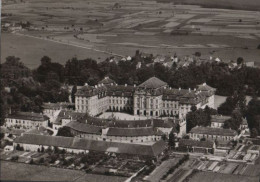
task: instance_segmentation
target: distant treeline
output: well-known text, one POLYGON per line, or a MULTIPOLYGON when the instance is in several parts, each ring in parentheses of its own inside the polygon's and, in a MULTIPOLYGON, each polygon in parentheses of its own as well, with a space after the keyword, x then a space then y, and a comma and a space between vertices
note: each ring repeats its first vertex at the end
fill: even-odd
POLYGON ((177 5, 197 5, 201 6, 205 8, 214 8, 223 9, 240 10, 259 11, 260 9, 260 1, 258 0, 246 0, 248 1, 242 0, 155 0, 158 2, 169 3, 171 2, 177 5))

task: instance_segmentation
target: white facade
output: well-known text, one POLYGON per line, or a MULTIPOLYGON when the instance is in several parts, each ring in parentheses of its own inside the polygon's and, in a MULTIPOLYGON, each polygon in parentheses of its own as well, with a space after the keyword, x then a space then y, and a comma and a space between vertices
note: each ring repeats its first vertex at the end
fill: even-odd
POLYGON ((25 119, 18 119, 10 118, 6 118, 5 121, 5 127, 11 127, 23 129, 29 129, 36 128, 41 126, 43 127, 47 127, 48 125, 48 120, 42 121, 37 121, 25 119))

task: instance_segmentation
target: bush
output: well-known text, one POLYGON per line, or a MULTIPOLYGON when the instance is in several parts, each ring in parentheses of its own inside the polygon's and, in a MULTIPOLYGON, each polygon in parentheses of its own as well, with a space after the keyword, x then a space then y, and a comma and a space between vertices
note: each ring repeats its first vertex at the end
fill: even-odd
POLYGON ((39 163, 44 163, 44 161, 45 161, 43 157, 41 159, 40 157, 39 163))
POLYGON ((19 157, 20 156, 12 156, 11 159, 11 161, 18 161, 19 157))

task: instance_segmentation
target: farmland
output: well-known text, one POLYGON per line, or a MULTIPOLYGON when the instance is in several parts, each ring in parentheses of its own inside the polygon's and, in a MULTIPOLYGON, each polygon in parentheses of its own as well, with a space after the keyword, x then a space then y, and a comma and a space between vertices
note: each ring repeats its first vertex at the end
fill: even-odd
POLYGON ((8 180, 13 181, 11 180, 19 179, 19 181, 78 181, 76 182, 85 181, 91 181, 100 182, 104 181, 113 182, 120 182, 125 180, 126 178, 121 177, 109 176, 90 174, 86 174, 85 172, 73 170, 50 167, 33 165, 32 165, 21 163, 9 162, 5 161, 1 161, 1 180, 8 180))
POLYGON ((260 6, 260 2, 257 0, 250 0, 246 1, 242 0, 210 0, 212 1, 204 0, 157 0, 160 2, 173 2, 176 4, 187 4, 200 5, 204 7, 208 7, 223 8, 232 9, 251 10, 259 10, 260 6))
POLYGON ((222 58, 224 61, 235 60, 240 56, 244 57, 246 61, 260 61, 260 51, 256 49, 259 43, 260 37, 260 19, 259 12, 253 11, 203 8, 195 5, 176 5, 170 2, 166 3, 146 0, 138 1, 110 0, 106 1, 82 0, 76 0, 77 3, 72 3, 67 0, 62 0, 58 3, 48 0, 25 0, 24 3, 19 3, 3 2, 3 13, 12 15, 3 17, 2 23, 28 21, 32 24, 30 31, 19 31, 21 30, 10 31, 2 35, 2 48, 1 60, 10 55, 17 56, 30 67, 36 67, 39 63, 40 58, 44 55, 48 55, 58 62, 63 63, 72 57, 85 58, 90 57, 102 62, 106 57, 113 55, 121 56, 134 55, 137 49, 147 53, 169 55, 176 53, 180 57, 193 54, 197 51, 201 51, 203 58, 209 58, 210 56, 222 58), (35 52, 32 55, 31 49, 35 52))

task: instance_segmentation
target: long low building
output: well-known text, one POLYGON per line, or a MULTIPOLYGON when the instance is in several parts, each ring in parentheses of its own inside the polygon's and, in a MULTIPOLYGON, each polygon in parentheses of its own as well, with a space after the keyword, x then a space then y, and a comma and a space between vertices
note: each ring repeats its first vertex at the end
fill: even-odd
POLYGON ((15 139, 13 144, 15 148, 18 144, 26 150, 31 151, 37 151, 43 147, 46 149, 49 147, 57 147, 61 149, 65 149, 67 152, 82 153, 80 152, 87 153, 90 151, 94 151, 110 153, 125 154, 143 156, 157 157, 159 155, 164 151, 166 147, 166 143, 162 141, 154 142, 150 144, 140 145, 142 144, 132 144, 126 143, 110 142, 90 140, 74 137, 49 136, 43 135, 23 134, 22 136, 15 139))
POLYGON ((229 129, 218 128, 204 127, 196 127, 192 128, 189 134, 190 138, 197 140, 204 138, 208 140, 221 140, 225 141, 236 140, 238 136, 238 134, 235 130, 229 129))
POLYGON ((178 147, 180 151, 190 152, 201 153, 209 153, 213 154, 214 152, 215 147, 215 143, 212 141, 199 141, 188 139, 182 139, 179 141, 179 145, 178 147))
POLYGON ((84 123, 76 122, 70 122, 65 126, 70 128, 71 133, 80 138, 85 138, 91 140, 96 140, 113 142, 132 143, 145 143, 150 142, 157 141, 161 140, 164 133, 160 130, 157 128, 150 127, 138 128, 123 128, 107 127, 95 126, 84 123))
POLYGON ((29 129, 36 128, 41 126, 46 127, 48 126, 49 117, 46 116, 40 113, 24 112, 19 112, 8 115, 5 119, 5 123, 4 126, 7 127, 9 127, 21 129, 29 129))

